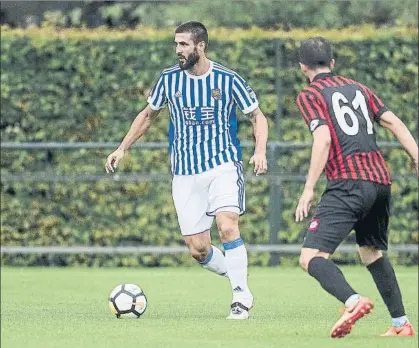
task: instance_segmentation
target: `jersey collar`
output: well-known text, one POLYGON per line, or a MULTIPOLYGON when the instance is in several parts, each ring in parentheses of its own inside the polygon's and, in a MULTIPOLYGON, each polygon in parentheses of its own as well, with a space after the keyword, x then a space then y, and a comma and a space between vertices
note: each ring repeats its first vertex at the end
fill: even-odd
POLYGON ((331 72, 327 72, 329 73, 320 73, 316 75, 315 76, 312 81, 313 81, 313 82, 317 80, 322 79, 329 77, 335 76, 335 74, 331 72))
POLYGON ((184 73, 189 77, 193 79, 203 79, 205 78, 212 72, 213 68, 213 63, 210 59, 209 61, 209 65, 210 63, 209 69, 202 75, 195 75, 191 74, 186 70, 184 70, 184 73))

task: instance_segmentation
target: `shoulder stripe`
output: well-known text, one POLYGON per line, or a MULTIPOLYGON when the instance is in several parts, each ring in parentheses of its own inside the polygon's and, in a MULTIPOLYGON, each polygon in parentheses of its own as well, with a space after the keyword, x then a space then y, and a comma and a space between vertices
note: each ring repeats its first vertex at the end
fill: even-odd
POLYGON ((170 67, 163 70, 162 73, 162 74, 166 74, 178 71, 179 70, 180 70, 182 69, 178 66, 180 65, 174 65, 170 67))
POLYGON ((229 69, 218 63, 214 62, 213 63, 213 68, 217 70, 219 70, 226 73, 234 75, 236 74, 233 70, 229 69))

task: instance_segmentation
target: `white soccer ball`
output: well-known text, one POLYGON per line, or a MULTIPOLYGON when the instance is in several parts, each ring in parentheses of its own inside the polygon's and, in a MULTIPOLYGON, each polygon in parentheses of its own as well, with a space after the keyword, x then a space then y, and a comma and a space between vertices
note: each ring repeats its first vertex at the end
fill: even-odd
POLYGON ((109 297, 109 306, 112 313, 118 318, 139 318, 145 311, 147 307, 147 301, 146 297, 141 288, 136 285, 132 284, 121 284, 114 288, 109 297))

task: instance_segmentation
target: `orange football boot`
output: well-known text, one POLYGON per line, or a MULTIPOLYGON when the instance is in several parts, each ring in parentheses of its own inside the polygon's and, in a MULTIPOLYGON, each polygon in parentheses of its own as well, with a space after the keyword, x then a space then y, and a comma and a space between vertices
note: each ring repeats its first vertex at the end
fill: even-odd
POLYGON ((407 322, 401 327, 392 327, 385 333, 380 336, 415 336, 415 332, 412 326, 409 322, 407 322))
POLYGON ((351 307, 345 309, 344 313, 340 319, 336 323, 333 327, 330 334, 332 338, 342 338, 351 332, 352 328, 357 321, 366 315, 372 312, 374 306, 372 301, 366 297, 361 297, 357 304, 351 307))

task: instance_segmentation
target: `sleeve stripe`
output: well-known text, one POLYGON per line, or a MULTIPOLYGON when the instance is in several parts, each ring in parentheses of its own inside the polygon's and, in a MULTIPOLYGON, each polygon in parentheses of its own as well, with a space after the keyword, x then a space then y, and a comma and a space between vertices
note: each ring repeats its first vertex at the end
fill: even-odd
POLYGON ((162 98, 163 82, 164 81, 161 81, 158 87, 157 89, 156 87, 156 93, 152 97, 153 103, 154 105, 158 105, 162 98))
POLYGON ((233 89, 234 89, 236 93, 242 101, 245 106, 245 108, 249 107, 253 102, 252 101, 249 97, 248 93, 246 93, 246 90, 244 86, 239 84, 237 81, 238 80, 233 79, 233 89))
POLYGON ((328 121, 327 120, 325 116, 321 107, 315 98, 317 98, 312 94, 304 94, 303 97, 304 97, 302 101, 304 102, 309 112, 312 116, 309 118, 314 119, 314 118, 321 119, 328 121))
POLYGON ((246 84, 246 82, 240 75, 236 74, 235 75, 234 77, 238 79, 241 84, 244 85, 246 84))
POLYGON ((300 94, 297 98, 297 104, 301 113, 303 116, 307 124, 309 124, 310 120, 309 122, 310 118, 308 116, 304 106, 303 105, 301 100, 302 98, 302 94, 300 94))
POLYGON ((155 95, 157 89, 160 81, 160 77, 159 79, 155 85, 154 85, 150 94, 150 98, 151 97, 154 95, 155 95))
POLYGON ((384 104, 379 97, 377 97, 373 92, 372 94, 372 98, 374 102, 375 102, 379 109, 380 108, 384 106, 384 104))
POLYGON ((149 104, 150 104, 156 109, 160 109, 164 107, 166 103, 166 98, 164 90, 165 83, 165 79, 163 74, 161 74, 157 82, 153 88, 151 93, 147 100, 149 104))
POLYGON ((376 115, 377 114, 379 110, 379 106, 377 106, 376 102, 373 97, 372 99, 371 96, 369 102, 369 103, 371 107, 373 112, 376 115))
POLYGON ((310 91, 314 97, 315 99, 316 97, 318 107, 320 107, 319 112, 319 118, 323 119, 327 121, 329 113, 328 114, 327 106, 325 110, 323 106, 323 105, 327 105, 326 104, 324 97, 319 91, 314 88, 311 87, 307 87, 306 89, 309 93, 310 91))
POLYGON ((303 94, 302 97, 302 101, 304 105, 305 105, 307 109, 309 114, 310 114, 310 119, 314 119, 318 117, 315 116, 317 116, 315 111, 314 109, 314 105, 312 105, 311 101, 308 99, 306 94, 303 94))
MULTIPOLYGON (((318 103, 316 102, 317 103, 313 103, 313 104, 316 109, 318 117, 322 119, 326 120, 326 118, 323 114, 323 111, 318 103)), ((314 96, 313 97, 314 99, 314 96)))
POLYGON ((234 99, 238 105, 241 110, 243 110, 245 108, 243 102, 243 101, 236 92, 236 90, 237 89, 233 88, 233 95, 234 99))

